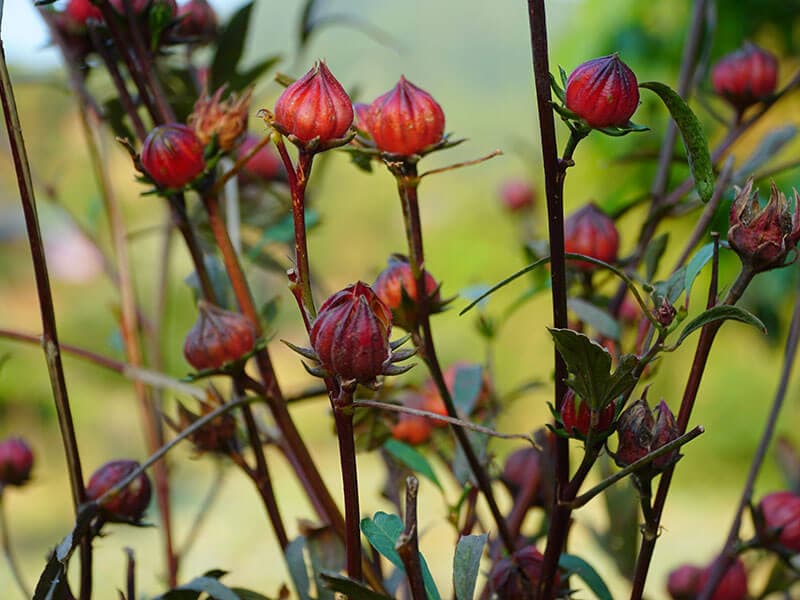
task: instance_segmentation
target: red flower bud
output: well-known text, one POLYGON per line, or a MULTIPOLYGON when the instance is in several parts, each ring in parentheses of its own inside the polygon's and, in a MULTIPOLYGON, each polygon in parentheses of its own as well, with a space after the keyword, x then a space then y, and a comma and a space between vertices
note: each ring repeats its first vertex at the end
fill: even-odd
POLYGON ((694 600, 699 592, 700 577, 702 576, 703 568, 692 565, 683 565, 670 572, 667 581, 667 590, 673 600, 694 600))
POLYGON ((677 311, 673 305, 664 297, 661 304, 656 309, 654 313, 655 318, 662 326, 667 327, 671 324, 677 315, 677 311))
MULTIPOLYGON (((271 150, 268 144, 256 152, 242 168, 241 173, 245 179, 265 181, 270 181, 284 179, 285 175, 284 165, 275 152, 271 150)), ((237 159, 241 159, 251 151, 260 141, 260 137, 252 133, 248 133, 237 149, 237 159)))
POLYGON ((189 38, 194 38, 204 41, 211 39, 215 35, 217 28, 217 17, 215 11, 206 0, 189 0, 188 2, 180 6, 177 12, 177 16, 179 21, 175 31, 178 36, 189 38))
POLYGON ((774 55, 767 51, 749 42, 741 48, 725 56, 713 66, 711 76, 714 90, 725 99, 740 112, 750 106, 771 96, 776 89, 778 64, 774 55))
POLYGON ((92 4, 91 0, 70 0, 64 10, 67 15, 77 23, 85 25, 88 19, 93 19, 99 21, 103 20, 102 13, 98 7, 92 4))
MULTIPOLYGON (((105 518, 110 521, 140 521, 150 501, 151 495, 151 482, 145 473, 141 473, 127 486, 119 492, 111 496, 101 505, 105 518)), ((91 500, 97 500, 106 492, 125 479, 139 467, 139 463, 132 460, 119 460, 107 462, 92 475, 86 488, 87 497, 91 500)))
POLYGON ((184 356, 191 366, 198 370, 217 369, 228 363, 238 360, 253 350, 255 344, 256 332, 253 323, 244 315, 219 308, 201 299, 198 304, 199 316, 197 321, 186 337, 184 344, 184 356))
MULTIPOLYGON (((674 440, 680 435, 674 416, 665 402, 661 401, 653 412, 643 397, 621 413, 617 423, 617 431, 619 439, 615 460, 620 467, 625 467, 640 459, 649 453, 674 440)), ((655 459, 644 470, 654 474, 664 470, 676 462, 680 457, 679 450, 675 449, 655 459)))
POLYGON ((391 312, 367 284, 360 281, 334 294, 323 303, 313 324, 310 335, 311 344, 323 368, 344 380, 353 380, 363 383, 372 382, 379 375, 383 374, 391 358, 389 339, 391 328, 391 312))
MULTIPOLYGON (((509 558, 499 560, 492 569, 489 576, 491 586, 498 598, 505 598, 519 600, 534 600, 537 596, 536 591, 542 575, 543 555, 533 546, 527 546, 516 552, 509 558)), ((557 572, 554 583, 554 590, 560 586, 560 576, 557 572)))
POLYGON ((589 435, 590 428, 597 433, 603 433, 609 430, 613 424, 616 410, 615 403, 611 403, 597 413, 597 422, 595 426, 591 427, 592 412, 588 404, 577 397, 574 391, 570 389, 565 396, 560 411, 560 416, 565 429, 571 436, 583 439, 589 435))
POLYGON ((762 209, 759 204, 757 192, 752 193, 753 181, 751 177, 738 193, 731 207, 730 218, 730 228, 727 235, 730 245, 739 256, 742 263, 759 272, 782 266, 789 252, 796 246, 800 236, 800 195, 794 190, 795 203, 796 207, 794 212, 784 196, 772 182, 769 203, 762 209))
POLYGON ((205 168, 204 153, 204 147, 192 129, 184 125, 174 123, 155 127, 148 135, 144 142, 140 158, 142 166, 151 179, 162 187, 178 189, 183 187, 203 172, 205 168))
POLYGON ((505 208, 512 213, 532 209, 535 202, 535 193, 533 188, 527 181, 515 179, 505 181, 500 190, 500 200, 505 208))
POLYGON ((621 127, 626 125, 637 108, 639 101, 638 85, 635 75, 627 65, 618 58, 617 54, 589 60, 577 67, 569 76, 566 89, 566 107, 583 119, 593 128, 621 127))
MULTIPOLYGON (((710 600, 744 600, 748 597, 747 576, 743 563, 738 557, 734 562, 729 566, 710 598, 710 600)), ((703 570, 699 579, 697 591, 698 595, 704 589, 710 578, 714 561, 703 570)))
MULTIPOLYGON (((501 479, 515 499, 523 488, 530 483, 537 488, 541 488, 542 470, 542 460, 541 451, 532 447, 524 447, 509 454, 505 462, 501 479)), ((534 493, 534 500, 532 505, 538 505, 542 499, 539 493, 534 493)))
MULTIPOLYGON (((399 255, 394 255, 388 259, 388 266, 377 277, 372 287, 376 294, 381 300, 392 312, 394 324, 407 330, 413 329, 417 323, 417 284, 407 259, 399 255), (407 297, 405 303, 403 296, 407 297)), ((429 298, 429 307, 435 309, 430 312, 436 312, 435 307, 440 298, 438 289, 439 285, 430 273, 426 271, 424 277, 426 293, 429 298)))
POLYGON ((782 546, 794 552, 800 552, 800 496, 788 491, 783 491, 770 494, 762 498, 758 508, 763 516, 765 526, 770 533, 774 533, 776 541, 782 546))
POLYGON ((222 95, 225 90, 225 85, 216 91, 213 96, 209 96, 205 93, 196 101, 192 112, 187 119, 187 124, 193 128, 196 135, 202 145, 207 145, 214 139, 221 150, 225 152, 232 150, 239 139, 246 130, 252 88, 248 88, 240 95, 232 92, 226 100, 222 101, 222 95))
POLYGON ((405 156, 417 154, 430 146, 440 142, 444 133, 445 117, 441 107, 430 94, 414 85, 401 76, 400 80, 392 90, 374 100, 370 106, 368 114, 368 128, 377 148, 383 152, 405 156))
POLYGON ((275 104, 274 123, 283 133, 296 136, 301 142, 307 143, 317 137, 321 143, 344 137, 352 124, 354 115, 351 101, 344 89, 328 69, 324 61, 319 61, 309 72, 286 88, 275 104))
MULTIPOLYGON (((680 437, 680 432, 674 416, 665 401, 661 400, 655 409, 658 413, 653 431, 653 438, 651 444, 650 451, 655 450, 680 437)), ((675 449, 653 460, 652 465, 655 469, 660 471, 665 469, 679 459, 679 451, 675 449)))
MULTIPOLYGON (((565 246, 565 252, 570 253, 582 254, 609 263, 616 262, 619 245, 619 235, 614 222, 593 203, 589 203, 569 216, 564 222, 565 246)), ((579 270, 589 272, 596 270, 598 266, 586 261, 574 260, 570 259, 569 264, 579 270)))
POLYGON ((33 464, 34 458, 33 454, 29 446, 22 438, 14 437, 0 441, 0 491, 5 485, 22 486, 29 480, 33 464))

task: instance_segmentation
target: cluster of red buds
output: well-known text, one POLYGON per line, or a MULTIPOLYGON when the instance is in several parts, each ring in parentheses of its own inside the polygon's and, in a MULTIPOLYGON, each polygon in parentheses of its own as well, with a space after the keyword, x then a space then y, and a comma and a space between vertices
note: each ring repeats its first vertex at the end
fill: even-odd
MULTIPOLYGON (((151 482, 145 473, 139 473, 128 485, 118 492, 111 495, 100 504, 102 518, 110 522, 123 522, 138 523, 142 518, 151 498, 151 482)), ((93 473, 86 487, 87 497, 91 500, 98 500, 107 492, 119 484, 135 472, 140 466, 138 462, 131 460, 118 460, 105 463, 93 473)))
POLYGON ((219 369, 228 364, 240 361, 252 352, 255 346, 256 332, 254 324, 244 315, 217 307, 201 299, 198 303, 199 316, 197 321, 185 338, 184 347, 184 356, 191 366, 199 371, 219 369))
POLYGON ((749 42, 741 48, 723 57, 713 67, 711 77, 715 92, 726 99, 736 110, 740 114, 747 108, 772 96, 776 89, 778 66, 777 59, 769 52, 749 42))
MULTIPOLYGON (((667 590, 673 600, 696 600, 709 582, 714 563, 713 562, 705 568, 689 564, 678 567, 669 574, 667 582, 667 590)), ((709 600, 744 600, 748 597, 747 576, 743 563, 737 558, 727 569, 711 595, 709 600)))
MULTIPOLYGON (((652 411, 645 398, 641 398, 621 413, 617 421, 618 447, 614 457, 618 466, 625 467, 635 462, 655 450, 678 438, 680 434, 673 414, 663 399, 652 411)), ((652 462, 636 474, 643 478, 651 477, 675 464, 681 457, 677 448, 655 458, 652 462)))
MULTIPOLYGON (((619 234, 613 220, 604 213, 593 203, 589 203, 566 218, 564 224, 565 246, 565 252, 584 255, 608 263, 615 263, 619 248, 619 234)), ((572 267, 586 273, 590 273, 598 269, 598 265, 585 261, 570 259, 568 264, 572 267)))
POLYGON ((0 441, 0 490, 6 486, 21 486, 29 481, 34 461, 34 457, 32 451, 29 446, 22 438, 16 437, 12 437, 0 441))

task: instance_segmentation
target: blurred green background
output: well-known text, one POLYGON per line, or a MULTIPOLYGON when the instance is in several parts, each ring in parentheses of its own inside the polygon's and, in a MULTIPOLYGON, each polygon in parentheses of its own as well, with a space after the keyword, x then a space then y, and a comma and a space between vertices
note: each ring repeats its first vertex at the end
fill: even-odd
MULTIPOLYGON (((442 282, 445 295, 495 282, 523 265, 518 224, 499 207, 496 190, 507 177, 528 177, 543 197, 532 86, 526 7, 524 1, 430 0, 391 2, 345 0, 318 2, 320 15, 353 15, 370 28, 335 25, 319 30, 304 53, 296 52, 300 3, 259 0, 246 54, 251 62, 279 52, 283 57, 279 70, 297 77, 320 56, 357 99, 368 101, 392 87, 401 73, 434 95, 446 111, 447 129, 469 142, 424 160, 427 169, 474 158, 500 147, 506 154, 481 165, 425 180, 421 192, 428 269, 442 282)), ((736 324, 725 326, 713 351, 693 420, 708 432, 690 445, 678 469, 648 586, 650 598, 663 598, 665 574, 681 561, 707 562, 721 544, 776 385, 796 268, 759 277, 744 302, 772 319, 770 338, 736 324)), ((15 90, 39 196, 43 228, 52 252, 55 299, 61 339, 121 359, 115 320, 117 295, 76 240, 65 211, 98 232, 107 247, 107 233, 72 99, 60 68, 25 51, 11 52, 15 90)), ((45 367, 40 348, 0 340, 0 354, 9 356, 0 373, 0 435, 22 434, 36 452, 35 479, 24 489, 7 492, 5 506, 27 580, 35 582, 47 551, 69 530, 72 520, 67 478, 45 367)), ((372 282, 390 253, 406 249, 394 183, 380 168, 370 176, 354 169, 345 156, 334 154, 312 180, 315 203, 323 222, 309 237, 312 262, 329 292, 360 278, 372 282)), ((691 6, 688 0, 662 2, 562 0, 548 3, 552 63, 569 71, 582 61, 617 50, 641 80, 660 80, 674 86, 691 6)), ((181 570, 185 579, 215 567, 231 571, 226 581, 272 594, 288 578, 262 508, 248 482, 230 469, 221 494, 181 570)), ((620 161, 630 153, 655 154, 668 116, 647 94, 634 119, 653 131, 616 140, 595 134, 581 144, 565 185, 568 212, 592 199, 609 209, 647 191, 654 171, 654 161, 620 161)), ((86 473, 112 458, 146 458, 130 382, 68 357, 66 371, 86 473)), ((548 383, 510 405, 497 426, 505 432, 526 432, 541 426, 549 416, 546 403, 551 397, 552 349, 545 327, 550 323, 550 299, 543 293, 515 314, 498 339, 493 374, 500 393, 534 378, 548 383)), ((38 306, 11 161, 3 138, 0 168, 0 327, 39 332, 38 306)), ((780 56, 780 82, 797 70, 798 2, 717 1, 714 38, 706 49, 713 60, 750 38, 780 56)), ((124 201, 139 296, 147 310, 156 295, 163 207, 153 197, 142 197, 127 155, 108 134, 106 148, 117 192, 124 201)), ((96 598, 110 598, 123 584, 124 546, 136 551, 140 590, 152 596, 164 590, 158 530, 113 527, 96 544, 96 598)), ((189 371, 181 353, 182 339, 194 320, 190 290, 182 281, 191 268, 179 243, 172 256, 164 348, 167 372, 178 377, 189 371)), ((177 538, 182 540, 216 473, 211 457, 193 460, 188 448, 179 448, 172 461, 177 538)), ((422 482, 421 546, 443 591, 448 589, 455 537, 444 519, 446 506, 432 486, 422 482)), ((326 399, 319 398, 291 409, 336 496, 339 489, 338 460, 326 399)), ((459 317, 454 309, 434 319, 443 362, 484 359, 485 349, 471 315, 459 317)), ((578 512, 572 551, 588 558, 613 587, 615 597, 625 597, 627 587, 606 556, 597 550, 586 526, 604 528, 603 512, 593 505, 578 512)), ((291 533, 313 513, 282 458, 270 451, 280 504, 291 533)), ((276 322, 278 337, 302 344, 305 336, 283 281, 255 273, 254 288, 261 301, 277 294, 281 309, 276 322)), ((649 396, 677 407, 694 346, 690 343, 664 360, 649 396)), ((740 163, 762 135, 778 127, 800 124, 800 103, 796 93, 773 110, 733 151, 740 163)), ((362 513, 390 509, 378 494, 383 475, 375 455, 360 456, 362 513)), ((282 384, 291 392, 310 383, 296 355, 274 342, 272 348, 282 384)), ((798 386, 793 380, 778 433, 800 444, 798 386)), ((663 266, 674 263, 695 216, 667 222, 673 240, 663 266)), ((632 248, 645 211, 636 208, 620 221, 623 254, 632 248)), ((2 27, 16 41, 31 20, 9 2, 2 27)), ((756 495, 785 486, 773 460, 768 461, 758 482, 756 495)), ((281 88, 267 77, 257 87, 253 109, 271 107, 281 88)), ((498 293, 486 310, 497 315, 523 288, 498 293)), ((0 585, 4 598, 16 597, 7 568, 1 564, 0 585)), ((729 284, 739 263, 725 255, 721 282, 729 284)), ((777 177, 784 191, 799 183, 797 169, 777 177)), ((724 132, 699 109, 713 144, 724 132)), ((692 311, 699 310, 708 277, 698 279, 692 311)), ((800 145, 793 143, 772 159, 777 163, 795 157, 800 145)), ((216 1, 220 14, 229 14, 242 2, 216 1)), ((492 443, 499 464, 513 444, 492 443)), ((537 206, 537 228, 544 232, 544 205, 537 206)), ((406 377, 421 382, 424 369, 416 368, 406 377)), ((250 128, 263 130, 254 115, 250 128)), ((673 184, 685 174, 676 167, 673 184)))

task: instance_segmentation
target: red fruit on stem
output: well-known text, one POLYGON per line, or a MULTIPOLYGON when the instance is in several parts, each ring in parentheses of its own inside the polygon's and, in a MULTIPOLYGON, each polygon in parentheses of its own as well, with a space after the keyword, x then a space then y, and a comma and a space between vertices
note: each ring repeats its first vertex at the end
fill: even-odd
POLYGON ((17 437, 13 437, 0 441, 0 491, 5 485, 22 486, 29 480, 34 460, 33 454, 29 446, 22 438, 17 437))
POLYGON ((637 108, 639 101, 638 85, 634 72, 614 54, 588 61, 577 67, 569 76, 566 88, 566 107, 583 119, 593 128, 621 127, 626 125, 637 108))
MULTIPOLYGON (((593 203, 589 203, 569 216, 564 222, 565 252, 585 255, 609 263, 616 262, 619 245, 619 235, 614 222, 593 203)), ((569 265, 584 272, 590 272, 600 268, 596 265, 585 261, 569 259, 569 265)))
MULTIPOLYGON (((521 600, 533 600, 536 596, 536 591, 542 575, 543 555, 533 546, 527 546, 515 552, 511 557, 499 560, 492 569, 489 576, 491 587, 498 598, 521 600)), ((554 583, 554 590, 560 586, 560 576, 557 572, 554 583)))
POLYGON ((92 19, 99 21, 103 21, 103 15, 99 8, 93 4, 90 0, 70 0, 63 11, 74 21, 82 25, 86 24, 87 20, 92 19))
POLYGON ((323 303, 313 324, 310 335, 311 344, 323 368, 330 373, 344 380, 353 380, 363 383, 371 382, 385 371, 391 356, 389 337, 391 330, 391 312, 368 285, 360 281, 334 294, 323 303))
POLYGON ((352 102, 342 86, 327 67, 324 61, 319 61, 309 72, 286 88, 276 102, 274 112, 274 123, 283 133, 296 136, 301 142, 307 143, 317 137, 321 143, 344 137, 352 124, 354 116, 352 102))
POLYGON ((776 541, 782 546, 795 552, 800 552, 800 496, 788 491, 782 491, 770 494, 764 497, 759 504, 759 510, 763 516, 766 529, 776 534, 776 541))
MULTIPOLYGON (((255 153, 242 168, 241 173, 244 177, 253 180, 270 181, 283 179, 285 174, 284 166, 281 160, 273 150, 271 150, 268 143, 255 153)), ((249 153, 261 140, 256 134, 251 133, 247 133, 237 150, 237 159, 241 159, 249 153)))
POLYGON ((255 343, 256 333, 254 324, 244 315, 222 309, 201 299, 198 303, 199 316, 198 320, 187 335, 184 344, 184 356, 191 366, 198 370, 217 369, 228 363, 238 360, 253 350, 255 343))
POLYGON ((699 592, 700 579, 704 570, 697 566, 687 564, 679 567, 670 572, 667 581, 667 590, 673 600, 694 600, 699 592))
POLYGON ((527 181, 514 179, 505 182, 500 189, 500 199, 503 205, 508 211, 513 213, 525 210, 529 210, 533 208, 535 203, 535 193, 533 188, 527 181))
POLYGON ((151 179, 162 187, 178 189, 183 187, 203 172, 205 168, 204 147, 192 129, 182 124, 173 123, 165 125, 158 126, 150 132, 144 142, 140 158, 142 166, 151 179))
POLYGON ((414 85, 402 76, 394 88, 371 103, 367 117, 367 126, 377 148, 383 152, 405 156, 413 155, 440 141, 444 133, 445 117, 441 107, 430 94, 414 85))
MULTIPOLYGON (((377 277, 372 287, 379 298, 392 312, 394 324, 407 330, 413 329, 417 322, 417 283, 414 277, 410 266, 406 258, 396 255, 389 258, 388 265, 377 277), (402 302, 404 292, 410 302, 402 302)), ((427 270, 424 277, 426 294, 429 298, 429 307, 437 304, 440 298, 438 290, 439 284, 427 270)))
MULTIPOLYGON (((728 568, 712 594, 709 600, 744 600, 748 598, 747 575, 744 565, 740 559, 736 558, 728 568)), ((709 581, 714 562, 713 562, 703 570, 698 583, 697 594, 701 592, 709 581)))
POLYGON ((196 38, 204 40, 212 38, 216 34, 218 22, 216 13, 207 0, 190 0, 178 8, 177 15, 179 22, 176 28, 176 34, 183 37, 192 38, 196 38))
POLYGON ((590 429, 598 433, 603 433, 610 429, 614 421, 616 407, 613 401, 598 413, 598 421, 594 428, 591 427, 591 410, 587 403, 577 397, 573 390, 568 390, 561 407, 560 416, 565 429, 571 435, 582 439, 588 436, 590 429))
POLYGON ((741 48, 723 57, 713 66, 711 77, 714 90, 740 112, 752 105, 768 98, 776 91, 778 64, 774 55, 767 51, 749 42, 741 48))
MULTIPOLYGON (((110 521, 140 521, 150 501, 151 495, 151 482, 145 473, 141 473, 133 481, 120 491, 107 499, 101 505, 105 518, 110 521)), ((97 500, 105 493, 117 485, 139 468, 139 463, 132 460, 119 460, 107 462, 92 475, 86 488, 87 497, 91 500, 97 500)))
MULTIPOLYGON (((673 414, 666 403, 662 400, 655 409, 651 410, 646 400, 642 398, 634 403, 620 414, 617 424, 617 431, 619 440, 615 460, 620 467, 625 467, 640 459, 649 453, 678 438, 680 434, 673 414)), ((654 473, 662 471, 676 462, 680 457, 679 450, 675 449, 655 459, 644 469, 654 473)))

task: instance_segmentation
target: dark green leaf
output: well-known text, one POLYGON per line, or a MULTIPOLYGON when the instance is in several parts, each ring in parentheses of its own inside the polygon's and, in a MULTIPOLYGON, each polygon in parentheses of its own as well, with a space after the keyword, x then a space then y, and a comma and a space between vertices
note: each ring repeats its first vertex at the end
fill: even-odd
POLYGON ((639 362, 634 355, 623 355, 615 372, 611 374, 611 357, 608 351, 583 334, 567 329, 550 328, 556 347, 566 364, 569 374, 566 383, 592 408, 600 410, 620 395, 626 393, 633 388, 637 380, 633 373, 639 362))
POLYGON ((357 148, 350 147, 346 147, 341 149, 350 156, 351 161, 356 167, 365 172, 370 173, 373 171, 372 164, 372 155, 357 148))
POLYGON ((708 202, 712 195, 714 187, 714 177, 711 158, 709 153, 707 141, 701 124, 691 109, 677 93, 667 86, 658 82, 646 82, 639 85, 656 93, 666 106, 681 133, 686 151, 690 169, 695 183, 695 187, 703 202, 708 202))
POLYGON ((443 489, 432 467, 425 457, 418 451, 412 447, 400 441, 390 438, 384 444, 383 448, 398 460, 416 473, 425 477, 431 481, 441 490, 443 489))
POLYGON ((305 544, 305 538, 301 536, 292 540, 286 548, 285 555, 288 570, 298 596, 299 600, 311 600, 310 595, 310 582, 304 554, 305 544))
POLYGON ((599 333, 603 336, 615 340, 620 340, 620 328, 618 322, 606 311, 585 300, 578 298, 572 298, 568 300, 568 307, 580 320, 594 328, 599 333))
POLYGON ((744 309, 736 306, 723 305, 719 305, 705 311, 687 323, 673 347, 674 348, 678 347, 690 334, 708 324, 714 322, 725 320, 733 320, 754 326, 766 334, 767 330, 762 321, 744 309))
POLYGON ((464 415, 470 415, 473 411, 483 389, 483 368, 479 365, 465 365, 457 368, 452 394, 453 401, 457 409, 464 415))
POLYGON ((203 593, 207 594, 211 600, 241 600, 231 589, 219 582, 216 578, 208 576, 203 576, 196 578, 185 584, 171 590, 153 600, 196 600, 203 593))
POLYGON ((687 267, 683 266, 670 276, 669 280, 657 282, 653 285, 653 290, 652 294, 655 306, 660 306, 665 298, 670 304, 674 304, 683 291, 686 283, 686 275, 687 267))
POLYGON ((475 586, 479 570, 483 549, 487 539, 487 534, 481 535, 470 535, 462 536, 458 541, 454 556, 453 575, 454 589, 457 600, 473 600, 475 586))
POLYGON ((317 600, 334 600, 334 593, 324 589, 324 583, 319 577, 319 573, 323 571, 330 571, 337 572, 343 570, 345 566, 345 549, 342 541, 328 525, 303 532, 305 536, 313 573, 315 577, 318 590, 317 600))
POLYGON ((651 282, 658 269, 659 264, 666 248, 669 237, 669 233, 663 233, 652 240, 648 245, 645 251, 644 258, 646 276, 646 281, 651 282))
POLYGON ((216 52, 211 65, 211 90, 216 89, 228 82, 232 74, 236 73, 244 50, 254 2, 250 1, 245 4, 234 14, 226 25, 221 30, 217 39, 216 52))
POLYGON ((390 600, 390 598, 374 591, 366 587, 361 583, 339 574, 331 572, 321 572, 320 577, 325 583, 325 587, 335 592, 339 592, 346 595, 351 600, 390 600))
POLYGON ((104 102, 103 107, 104 113, 109 124, 116 137, 127 139, 133 141, 136 137, 127 122, 127 113, 123 107, 121 102, 117 96, 114 96, 104 102))
MULTIPOLYGON (((223 308, 229 309, 233 308, 233 292, 225 268, 217 257, 206 253, 203 257, 204 263, 217 301, 217 305, 223 308)), ((205 295, 202 292, 197 272, 193 272, 183 280, 191 289, 197 301, 205 295)))
POLYGON ((576 575, 584 581, 599 600, 614 600, 607 586, 595 569, 584 560, 578 556, 567 554, 562 554, 559 559, 559 566, 567 571, 576 575))
MULTIPOLYGON (((473 478, 473 474, 465 455, 460 444, 457 444, 451 467, 454 475, 463 486, 473 478)), ((480 463, 485 464, 487 456, 488 442, 489 439, 487 435, 474 431, 467 431, 467 437, 480 463)))
POLYGON ((685 288, 687 299, 691 292, 691 289, 695 280, 704 267, 713 256, 714 243, 708 243, 699 249, 690 260, 686 267, 684 288, 685 288))

